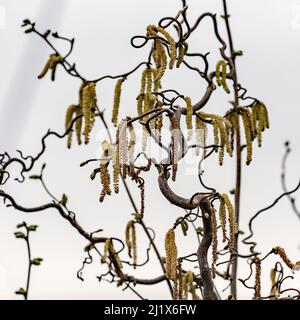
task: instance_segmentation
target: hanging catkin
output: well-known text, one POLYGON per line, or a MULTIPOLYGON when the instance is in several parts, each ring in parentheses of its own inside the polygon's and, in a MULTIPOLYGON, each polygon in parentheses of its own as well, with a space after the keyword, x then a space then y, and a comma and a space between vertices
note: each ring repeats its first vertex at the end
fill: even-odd
POLYGON ((127 174, 128 156, 129 158, 128 151, 128 141, 127 124, 127 120, 122 120, 119 125, 118 132, 119 133, 118 140, 119 146, 120 160, 120 164, 122 168, 122 174, 123 178, 126 178, 127 174))
POLYGON ((234 247, 235 239, 236 235, 238 232, 238 227, 236 221, 234 210, 233 206, 227 194, 223 192, 222 197, 224 199, 225 205, 227 209, 228 213, 228 219, 230 227, 230 248, 233 249, 234 247))
POLYGON ((199 156, 200 150, 201 148, 205 148, 203 150, 203 157, 205 157, 206 153, 206 148, 205 150, 207 139, 207 127, 206 123, 202 120, 199 114, 197 114, 197 116, 195 118, 195 125, 196 129, 195 132, 196 140, 196 144, 200 147, 196 147, 195 151, 197 156, 199 156))
POLYGON ((178 166, 178 156, 179 136, 179 126, 178 119, 176 114, 173 114, 171 118, 170 116, 170 122, 171 122, 170 126, 171 136, 171 154, 172 174, 172 180, 175 181, 176 179, 177 170, 178 166))
POLYGON ((101 259, 101 263, 106 263, 108 255, 110 244, 111 240, 110 239, 106 239, 104 246, 104 252, 101 259))
MULTIPOLYGON (((67 109, 66 113, 65 122, 65 129, 68 130, 73 120, 73 116, 76 114, 76 110, 77 106, 75 105, 70 105, 67 109)), ((71 129, 68 134, 67 147, 71 149, 72 137, 73 130, 71 129)))
POLYGON ((187 44, 185 43, 179 43, 178 48, 177 60, 176 64, 176 68, 179 68, 184 59, 184 56, 187 50, 187 44))
POLYGON ((261 297, 261 260, 257 257, 256 257, 252 260, 254 260, 255 268, 255 284, 254 289, 255 287, 254 299, 260 299, 261 297))
POLYGON ((63 60, 61 56, 55 53, 53 54, 51 54, 49 58, 41 72, 38 76, 38 79, 40 79, 44 77, 50 69, 52 71, 51 74, 51 80, 54 81, 55 81, 55 76, 57 65, 63 60))
POLYGON ((105 139, 102 143, 103 153, 102 157, 104 158, 100 160, 100 177, 102 186, 105 193, 105 194, 109 195, 111 194, 110 181, 110 174, 108 170, 108 166, 109 162, 108 158, 110 155, 110 145, 105 139))
POLYGON ((117 252, 116 252, 112 241, 110 239, 109 246, 109 253, 112 260, 116 262, 115 263, 119 269, 122 269, 123 267, 123 265, 117 252))
POLYGON ((271 300, 275 300, 277 299, 279 295, 278 284, 276 280, 276 269, 274 268, 272 268, 270 274, 271 284, 271 288, 270 295, 272 296, 271 299, 271 300))
POLYGON ((114 99, 112 115, 112 122, 116 128, 118 124, 118 117, 119 113, 120 101, 122 86, 124 79, 122 78, 120 79, 118 79, 116 84, 115 86, 114 95, 114 99))
POLYGON ((226 225, 226 212, 225 201, 223 197, 220 198, 219 216, 220 223, 222 231, 223 238, 223 242, 225 242, 227 238, 226 225))
MULTIPOLYGON (((156 74, 155 81, 159 81, 163 76, 165 72, 167 65, 167 57, 165 49, 163 43, 161 39, 155 39, 154 44, 154 48, 152 51, 152 56, 156 66, 157 71, 156 74)), ((153 37, 157 36, 158 29, 157 27, 153 25, 149 25, 147 28, 147 36, 151 36, 153 37)), ((176 55, 176 43, 175 45, 175 57, 176 55)))
POLYGON ((93 127, 94 123, 94 114, 97 107, 96 87, 96 83, 90 82, 84 86, 82 94, 82 110, 85 124, 84 131, 85 144, 88 144, 89 140, 89 137, 93 127))
POLYGON ((119 192, 119 181, 120 167, 119 156, 120 158, 119 149, 119 144, 118 142, 114 145, 112 153, 113 167, 113 178, 114 192, 117 193, 119 192))
POLYGON ((211 219, 211 225, 212 243, 212 266, 211 270, 212 274, 212 277, 215 278, 216 274, 216 262, 218 257, 217 252, 218 245, 217 232, 217 226, 216 213, 215 209, 212 210, 211 219))
POLYGON ((186 115, 186 119, 187 133, 187 139, 188 141, 191 140, 193 132, 192 118, 193 114, 193 109, 191 99, 190 97, 185 97, 186 107, 187 114, 186 115))
POLYGON ((221 60, 217 62, 216 69, 216 80, 218 85, 221 86, 222 84, 223 89, 228 93, 230 93, 230 91, 227 84, 226 79, 226 62, 223 60, 221 60))
POLYGON ((169 43, 170 52, 170 56, 169 69, 172 69, 175 63, 176 59, 176 43, 173 37, 163 28, 159 26, 157 26, 157 31, 162 34, 166 38, 169 43))
POLYGON ((252 159, 252 148, 253 132, 253 128, 251 119, 246 108, 241 108, 241 112, 244 128, 245 137, 246 141, 247 151, 247 157, 246 164, 248 165, 251 163, 252 159))
POLYGON ((125 236, 126 244, 128 248, 128 251, 129 257, 133 258, 133 264, 135 268, 135 266, 137 262, 137 252, 136 239, 136 235, 135 222, 132 220, 130 220, 127 224, 125 232, 125 236))
POLYGON ((167 233, 165 237, 165 242, 166 262, 166 274, 169 279, 174 280, 175 280, 176 275, 177 255, 177 249, 175 241, 175 234, 173 229, 170 229, 167 233))

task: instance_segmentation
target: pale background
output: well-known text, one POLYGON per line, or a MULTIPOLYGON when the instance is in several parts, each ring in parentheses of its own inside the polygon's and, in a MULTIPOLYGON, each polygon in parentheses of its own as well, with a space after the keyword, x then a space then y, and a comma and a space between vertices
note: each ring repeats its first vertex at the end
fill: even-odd
MULTIPOLYGON (((78 81, 58 70, 56 83, 52 83, 48 78, 38 82, 37 77, 50 51, 42 41, 33 35, 24 35, 20 27, 22 20, 27 17, 37 22, 37 27, 41 30, 51 29, 67 36, 76 38, 75 48, 71 59, 86 78, 94 78, 107 74, 118 74, 128 71, 145 58, 148 49, 135 49, 130 46, 130 37, 136 34, 144 34, 146 25, 156 23, 162 16, 175 16, 181 5, 181 1, 169 0, 160 1, 116 0, 105 1, 87 0, 47 0, 5 1, 0 2, 0 71, 1 75, 0 96, 0 151, 6 150, 13 154, 16 149, 22 149, 25 154, 34 154, 40 150, 40 138, 49 127, 62 133, 66 106, 77 101, 78 81)), ((288 162, 288 186, 293 189, 300 177, 299 163, 300 153, 299 139, 300 1, 259 0, 253 1, 228 0, 235 47, 244 51, 244 56, 238 59, 238 72, 240 82, 249 89, 249 93, 265 102, 270 111, 271 129, 263 136, 263 149, 254 149, 254 161, 243 173, 243 180, 241 229, 247 231, 247 221, 259 209, 270 204, 281 193, 280 170, 284 140, 291 139, 293 152, 288 162)), ((131 292, 103 283, 99 284, 96 278, 103 270, 96 255, 94 264, 84 270, 84 283, 77 279, 76 274, 85 256, 83 249, 87 243, 54 211, 25 215, 1 206, 0 241, 0 299, 16 299, 14 291, 25 284, 27 263, 26 248, 23 242, 14 238, 15 225, 23 220, 40 226, 37 233, 32 236, 33 255, 44 257, 43 266, 33 269, 30 298, 35 299, 109 299, 136 298, 131 292)), ((104 227, 103 235, 124 235, 124 226, 131 216, 132 209, 123 189, 119 195, 110 197, 101 206, 97 201, 100 188, 99 180, 90 183, 89 176, 94 166, 79 169, 79 163, 96 155, 103 132, 98 126, 88 147, 74 147, 70 152, 65 149, 65 141, 59 141, 54 138, 48 139, 48 151, 34 173, 38 173, 41 163, 47 162, 46 178, 49 188, 59 197, 64 192, 68 194, 71 208, 76 212, 79 222, 88 230, 93 231, 104 227)), ((254 227, 261 252, 268 252, 274 245, 284 245, 292 260, 300 260, 299 243, 300 222, 292 211, 288 202, 285 198, 274 208, 257 219, 254 227)), ((146 179, 146 223, 157 231, 157 245, 162 251, 164 234, 182 212, 168 204, 158 190, 154 169, 146 179)), ((218 168, 216 157, 206 164, 205 181, 221 192, 232 189, 234 181, 233 160, 226 158, 224 168, 218 168)), ((195 100, 202 94, 204 86, 194 73, 182 70, 167 74, 163 85, 175 88, 195 100)), ((30 181, 23 185, 11 183, 6 187, 21 204, 28 206, 39 205, 50 201, 36 181, 30 181)), ((216 63, 217 42, 211 34, 211 24, 207 20, 193 36, 191 50, 204 52, 211 51, 212 63, 216 63)), ((121 109, 123 114, 135 114, 135 97, 138 91, 139 72, 125 83, 121 109)), ((178 193, 187 196, 201 190, 194 171, 182 172, 174 188, 178 193)), ((222 14, 221 0, 205 1, 190 0, 188 13, 192 21, 203 12, 209 11, 222 14)), ((107 80, 96 87, 101 107, 106 107, 109 120, 114 82, 107 80)), ((211 112, 222 113, 228 106, 229 97, 219 89, 207 107, 211 112)), ((166 283, 152 287, 140 287, 146 298, 169 298, 166 283)), ((196 249, 197 244, 194 236, 187 239, 177 235, 181 245, 180 256, 196 249)), ((150 277, 160 275, 160 270, 153 255, 153 265, 137 272, 140 277, 150 277)), ((270 288, 269 273, 274 258, 263 264, 264 286, 263 294, 268 294, 270 288)), ((240 298, 251 298, 253 293, 240 287, 240 298)), ((147 242, 138 230, 138 247, 143 247, 147 242)), ((289 281, 286 285, 300 287, 299 274, 293 282, 289 281)), ((245 276, 248 270, 242 264, 240 276, 245 276)), ((221 32, 225 36, 222 21, 220 19, 221 32)), ((136 193, 136 186, 130 184, 131 189, 136 193)), ((142 260, 145 253, 139 251, 142 260)))

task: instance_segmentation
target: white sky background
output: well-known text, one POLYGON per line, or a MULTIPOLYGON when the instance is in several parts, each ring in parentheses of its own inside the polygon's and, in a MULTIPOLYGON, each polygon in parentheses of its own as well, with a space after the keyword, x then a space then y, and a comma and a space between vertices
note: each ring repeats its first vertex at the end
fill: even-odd
MULTIPOLYGON (((21 149, 26 154, 36 154, 40 149, 40 138, 49 128, 62 132, 64 128, 64 117, 67 106, 76 102, 79 80, 71 78, 59 69, 57 73, 57 79, 53 84, 48 77, 38 82, 37 77, 50 52, 43 41, 33 35, 24 35, 20 27, 22 20, 27 17, 35 21, 39 30, 51 29, 67 36, 76 38, 75 48, 70 60, 76 62, 79 72, 89 79, 108 74, 114 75, 126 72, 147 58, 147 48, 135 49, 130 46, 130 36, 145 33, 145 27, 149 24, 156 24, 161 17, 175 15, 182 5, 180 1, 169 0, 159 1, 118 0, 102 1, 90 0, 48 1, 44 0, 6 1, 0 2, 0 69, 1 74, 0 97, 0 151, 21 149)), ((288 185, 293 189, 300 177, 299 162, 300 155, 299 136, 299 105, 300 1, 257 0, 253 1, 228 0, 235 49, 245 52, 237 64, 239 80, 251 95, 265 102, 270 112, 271 129, 263 135, 263 149, 254 148, 254 160, 250 167, 244 167, 241 214, 241 229, 247 232, 247 223, 250 217, 260 209, 270 204, 282 192, 280 182, 280 170, 284 141, 290 138, 293 151, 288 162, 288 185)), ((77 279, 76 274, 85 256, 83 248, 87 244, 55 210, 32 214, 22 214, 1 206, 0 241, 0 299, 16 299, 14 291, 25 284, 27 264, 26 248, 23 242, 14 238, 15 225, 23 220, 41 226, 31 238, 33 256, 41 256, 44 260, 41 267, 33 268, 30 299, 85 299, 136 298, 130 291, 123 292, 114 286, 103 283, 99 284, 95 277, 104 271, 96 255, 94 264, 84 270, 84 283, 77 279)), ((98 179, 90 182, 89 175, 94 168, 93 164, 79 170, 79 163, 96 156, 100 140, 105 138, 102 127, 97 127, 88 146, 77 147, 75 143, 71 151, 66 150, 66 142, 50 138, 47 143, 47 153, 33 172, 37 174, 42 163, 47 162, 45 177, 49 188, 59 197, 65 192, 69 197, 69 205, 77 214, 78 221, 89 231, 104 228, 103 235, 123 235, 126 222, 131 218, 132 209, 122 187, 120 194, 111 196, 102 204, 97 203, 101 187, 98 179)), ((300 222, 292 211, 287 200, 283 199, 277 206, 257 219, 254 225, 259 251, 267 252, 276 245, 283 245, 293 261, 300 260, 299 239, 300 222)), ((164 235, 181 211, 168 203, 158 191, 157 174, 154 169, 146 176, 146 223, 157 231, 157 243, 162 253, 164 235)), ((204 86, 198 76, 183 68, 167 74, 163 83, 165 87, 172 87, 196 101, 203 94, 204 86)), ((234 187, 234 160, 226 157, 224 168, 218 168, 216 156, 205 163, 205 182, 221 192, 226 192, 234 187)), ((37 181, 28 181, 22 185, 12 182, 6 187, 23 206, 36 206, 50 201, 37 181)), ((191 38, 190 51, 212 52, 210 60, 212 67, 217 60, 218 44, 212 34, 212 24, 207 20, 191 38)), ((122 115, 135 115, 135 98, 139 89, 140 71, 125 82, 121 106, 122 115)), ((187 172, 180 168, 177 182, 173 186, 180 195, 188 197, 200 190, 195 167, 187 172)), ((221 14, 221 1, 191 1, 189 3, 189 20, 193 21, 205 11, 221 14)), ((97 86, 97 90, 100 106, 107 109, 106 118, 110 119, 114 81, 107 80, 97 86)), ((228 106, 229 97, 218 89, 205 110, 222 114, 228 106)), ((167 288, 164 283, 153 287, 140 287, 146 298, 169 298, 167 288)), ((179 254, 184 255, 197 248, 196 238, 191 235, 185 240, 178 231, 179 254)), ((160 275, 160 270, 154 256, 152 265, 136 272, 139 277, 147 278, 160 275)), ((270 288, 269 273, 274 258, 263 264, 264 284, 263 294, 268 294, 270 288)), ((251 298, 253 293, 240 287, 240 298, 251 298)), ((138 229, 138 246, 143 247, 147 241, 138 229)), ((296 279, 286 284, 300 288, 300 277, 296 273, 296 279)), ((226 37, 221 18, 219 23, 222 36, 226 37)), ((241 276, 245 276, 249 270, 241 265, 241 276)), ((128 183, 132 190, 138 196, 135 184, 128 183)), ((66 49, 63 43, 57 41, 57 46, 66 49)), ((139 254, 142 260, 145 252, 140 250, 139 254)))

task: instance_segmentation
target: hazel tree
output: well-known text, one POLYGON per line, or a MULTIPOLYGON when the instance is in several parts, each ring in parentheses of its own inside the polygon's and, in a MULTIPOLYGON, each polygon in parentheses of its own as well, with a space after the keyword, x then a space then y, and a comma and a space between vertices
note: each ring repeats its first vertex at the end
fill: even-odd
MULTIPOLYGON (((6 205, 23 212, 40 212, 50 209, 56 210, 87 242, 85 250, 90 259, 92 251, 100 256, 103 272, 99 278, 132 290, 140 297, 139 288, 143 285, 155 285, 164 281, 171 298, 176 300, 189 299, 217 300, 222 298, 214 280, 219 277, 227 281, 229 286, 228 299, 237 299, 237 279, 250 291, 249 297, 255 299, 299 299, 300 293, 297 288, 283 289, 286 269, 294 271, 300 268, 300 262, 290 260, 284 248, 276 245, 266 253, 257 252, 252 223, 257 216, 273 207, 283 197, 288 196, 297 212, 292 195, 300 186, 288 191, 283 178, 284 192, 269 206, 256 213, 249 222, 249 234, 242 238, 243 254, 238 246, 242 233, 239 226, 240 216, 241 172, 243 167, 251 165, 254 142, 261 148, 263 135, 269 127, 268 107, 258 98, 252 97, 238 80, 236 61, 243 53, 234 49, 226 0, 222 1, 224 14, 220 17, 210 12, 203 13, 194 22, 189 17, 189 8, 186 1, 182 0, 182 6, 175 17, 165 17, 141 30, 141 34, 131 37, 131 45, 135 48, 147 47, 149 54, 133 69, 123 74, 101 76, 96 79, 88 79, 79 72, 76 64, 71 61, 75 41, 50 30, 40 31, 35 22, 25 18, 22 26, 26 34, 38 37, 49 46, 49 56, 38 77, 42 81, 54 80, 63 72, 80 81, 77 101, 70 101, 70 105, 66 107, 65 130, 62 134, 50 130, 41 138, 42 148, 36 155, 25 156, 20 150, 16 158, 5 152, 0 156, 0 194, 6 205), (80 163, 81 167, 94 163, 90 179, 99 179, 99 201, 103 202, 109 197, 116 197, 122 181, 134 211, 134 215, 124 227, 124 235, 117 238, 112 235, 98 236, 83 228, 77 219, 65 194, 59 199, 48 191, 43 175, 46 165, 42 167, 38 175, 32 174, 38 161, 42 159, 50 136, 65 140, 67 149, 89 143, 96 122, 100 122, 107 132, 109 139, 98 142, 102 149, 100 158, 92 158, 80 163), (145 196, 145 182, 150 171, 155 172, 162 199, 171 203, 176 208, 174 217, 170 219, 170 228, 165 233, 165 253, 159 252, 152 230, 144 221, 144 216, 147 212, 147 200, 145 196), (51 198, 51 202, 35 207, 24 207, 6 189, 6 184, 10 179, 14 163, 20 167, 18 184, 30 179, 38 180, 51 198), (205 184, 203 165, 204 161, 215 161, 212 157, 217 152, 219 160, 214 164, 221 167, 228 158, 233 158, 236 174, 235 188, 230 194, 205 184), (180 92, 164 85, 164 75, 179 68, 186 68, 196 73, 206 86, 205 92, 199 92, 198 100, 192 101, 189 92, 180 92), (192 154, 198 165, 199 185, 195 185, 195 193, 185 198, 173 191, 172 184, 181 173, 179 166, 188 154, 192 154), (207 19, 211 22, 211 31, 219 44, 218 61, 212 65, 209 61, 209 54, 190 51, 190 38, 207 19), (137 72, 141 81, 135 84, 136 100, 132 102, 136 109, 135 117, 120 118, 119 112, 122 107, 122 95, 126 81, 137 72), (101 104, 101 95, 97 96, 96 90, 98 83, 112 78, 115 82, 112 110, 105 111, 101 104), (272 255, 278 255, 278 261, 270 272, 272 285, 268 296, 261 296, 261 272, 265 260, 272 255), (134 275, 136 269, 152 263, 148 253, 153 250, 162 271, 155 278, 139 278, 134 275), (213 95, 220 90, 228 94, 229 100, 227 111, 223 114, 216 114, 210 102, 213 95), (182 257, 179 243, 175 241, 177 233, 196 234, 198 241, 190 240, 190 253, 182 257), (136 227, 141 228, 149 242, 146 261, 140 261, 136 227), (245 259, 249 267, 249 276, 243 280, 238 277, 237 267, 239 259, 245 259), (59 39, 69 44, 69 52, 63 53, 53 45, 52 38, 59 39), (128 187, 129 180, 135 183, 140 193, 140 199, 134 199, 128 187), (149 152, 148 144, 154 144, 158 146, 164 156, 160 159, 149 152), (221 34, 219 26, 225 23, 226 34, 221 34), (116 130, 114 136, 110 130, 109 119, 116 130), (203 67, 199 67, 199 59, 203 67)), ((26 288, 16 292, 28 299, 29 279, 26 288)), ((29 259, 29 272, 32 265, 39 265, 42 259, 36 260, 29 259)), ((93 260, 86 259, 78 274, 81 279, 84 266, 93 260)), ((27 236, 17 231, 16 237, 23 238, 29 243, 27 236)), ((25 222, 19 227, 29 228, 25 222)))

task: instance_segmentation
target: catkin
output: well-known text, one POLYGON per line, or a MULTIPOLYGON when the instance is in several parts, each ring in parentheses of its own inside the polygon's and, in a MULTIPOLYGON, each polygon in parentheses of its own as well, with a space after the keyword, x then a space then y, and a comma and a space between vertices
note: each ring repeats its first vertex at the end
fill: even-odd
POLYGON ((193 272, 189 270, 184 274, 182 282, 183 282, 183 296, 184 300, 187 300, 188 298, 188 293, 190 289, 193 285, 194 277, 193 272))
MULTIPOLYGON (((199 111, 199 115, 203 118, 210 118, 214 121, 212 122, 213 126, 214 144, 220 148, 216 148, 215 152, 219 152, 219 164, 223 166, 225 148, 230 142, 227 136, 227 134, 225 126, 226 119, 220 116, 213 114, 207 114, 199 111)), ((228 150, 231 147, 227 147, 228 150)))
POLYGON ((127 125, 127 121, 123 119, 119 125, 118 134, 119 132, 118 142, 119 140, 120 163, 120 164, 122 168, 122 174, 123 178, 126 178, 127 174, 128 154, 128 144, 127 125))
POLYGON ((217 254, 218 241, 217 236, 217 226, 216 213, 214 208, 211 217, 211 225, 212 243, 212 266, 211 270, 212 274, 212 277, 215 278, 216 274, 216 262, 218 257, 217 254))
POLYGON ((147 67, 143 72, 141 77, 140 92, 140 93, 137 99, 137 112, 138 116, 141 116, 143 113, 143 107, 145 96, 146 81, 148 69, 147 67))
POLYGON ((278 298, 279 294, 278 289, 278 285, 276 279, 276 269, 274 268, 272 268, 270 274, 271 284, 271 288, 270 295, 272 296, 271 299, 272 300, 276 300, 278 298))
POLYGON ((178 300, 182 300, 183 298, 183 282, 182 267, 180 261, 177 266, 177 271, 178 287, 178 300))
MULTIPOLYGON (((65 122, 65 129, 68 130, 72 122, 74 114, 76 114, 76 105, 70 105, 67 109, 66 113, 65 122)), ((72 136, 73 130, 71 129, 68 134, 67 145, 68 148, 71 148, 72 138, 72 136)))
POLYGON ((120 105, 120 101, 122 86, 124 80, 122 77, 120 80, 119 78, 115 86, 114 93, 114 99, 112 115, 112 123, 113 123, 115 127, 117 127, 118 121, 119 109, 120 105))
POLYGON ((110 239, 106 239, 104 246, 104 251, 103 255, 101 259, 101 263, 105 263, 107 260, 109 249, 111 240, 110 239))
POLYGON ((175 63, 176 59, 176 43, 173 37, 163 28, 159 26, 157 26, 157 30, 166 38, 169 43, 170 53, 169 69, 172 69, 175 63))
POLYGON ((291 262, 291 261, 288 257, 285 251, 282 247, 278 246, 274 248, 274 253, 279 255, 285 264, 291 269, 293 269, 295 265, 295 264, 291 262))
POLYGON ((225 242, 227 238, 226 225, 226 212, 225 201, 223 197, 220 198, 219 216, 220 223, 222 231, 223 238, 223 242, 225 242))
POLYGON ((230 227, 230 248, 233 249, 236 235, 238 232, 238 227, 236 221, 234 210, 233 206, 227 194, 223 192, 222 197, 224 199, 225 205, 227 209, 228 213, 228 219, 230 227))
POLYGON ((188 132, 187 135, 187 140, 191 140, 193 131, 192 119, 193 113, 193 109, 191 99, 190 97, 185 97, 186 107, 187 114, 186 115, 186 124, 188 132))
POLYGON ((112 153, 113 167, 113 178, 114 192, 117 193, 119 192, 119 178, 120 170, 119 155, 120 157, 119 150, 119 143, 118 143, 114 145, 112 153))
POLYGON ((242 118, 243 122, 245 135, 247 150, 247 157, 246 164, 248 165, 251 163, 252 159, 252 143, 253 131, 251 123, 252 123, 251 118, 250 118, 248 113, 245 108, 242 108, 241 111, 242 118))
POLYGON ((88 144, 89 140, 89 137, 93 127, 94 123, 94 113, 96 109, 97 105, 96 88, 96 84, 92 82, 90 82, 85 85, 82 92, 82 110, 85 124, 84 131, 85 144, 88 144))
POLYGON ((177 255, 177 249, 175 241, 175 234, 173 229, 170 229, 167 233, 165 237, 165 242, 166 262, 166 274, 169 279, 174 280, 175 280, 176 275, 177 255))
POLYGON ((176 179, 177 170, 178 166, 178 154, 179 134, 179 125, 177 116, 175 114, 170 118, 171 124, 170 128, 171 132, 171 154, 172 174, 172 180, 175 181, 176 179))
POLYGON ((267 128, 269 128, 269 118, 267 109, 265 105, 261 102, 255 101, 252 106, 251 111, 252 109, 252 117, 254 132, 254 136, 257 137, 258 145, 260 148, 262 144, 262 132, 267 128))
MULTIPOLYGON (((207 126, 205 122, 201 120, 200 116, 198 114, 195 118, 195 124, 196 130, 195 134, 196 138, 196 144, 200 146, 200 147, 196 147, 195 152, 197 156, 199 156, 201 146, 203 148, 207 147, 206 146, 207 138, 207 126)), ((203 149, 203 155, 205 158, 206 153, 206 149, 203 149)))
POLYGON ((110 240, 109 245, 109 252, 112 259, 114 259, 115 262, 118 268, 121 269, 123 268, 123 265, 118 254, 119 253, 116 253, 112 240, 111 242, 110 240))
POLYGON ((132 220, 130 220, 127 224, 125 233, 126 243, 128 250, 129 257, 132 257, 134 266, 136 265, 137 261, 137 252, 136 239, 136 235, 135 222, 132 220))
POLYGON ((83 123, 82 115, 82 111, 79 105, 78 105, 76 109, 76 117, 80 117, 76 120, 75 127, 75 128, 77 139, 78 145, 81 145, 82 141, 81 139, 82 133, 82 121, 83 123))
POLYGON ((186 52, 187 47, 185 43, 179 43, 178 48, 178 53, 177 57, 176 68, 179 68, 184 59, 184 56, 186 52))
POLYGON ((59 55, 55 53, 56 54, 51 54, 49 58, 41 72, 38 76, 38 79, 40 79, 44 77, 50 69, 51 71, 52 69, 51 78, 53 82, 55 79, 55 75, 57 64, 62 61, 62 57, 59 55))
POLYGON ((255 285, 254 287, 255 291, 254 295, 254 299, 260 299, 261 297, 261 260, 257 257, 256 257, 252 260, 254 260, 255 268, 255 285))
POLYGON ((159 69, 157 69, 156 78, 155 76, 155 81, 160 81, 163 76, 164 76, 167 66, 167 57, 164 45, 163 44, 162 40, 158 39, 156 42, 156 49, 157 55, 159 58, 159 69))
POLYGON ((111 193, 110 184, 110 175, 108 170, 107 163, 100 163, 100 176, 101 182, 104 192, 108 195, 112 194, 111 193))
POLYGON ((217 62, 216 69, 216 80, 218 85, 220 86, 222 85, 224 89, 227 93, 230 93, 230 91, 227 84, 226 79, 226 62, 223 60, 221 60, 217 62))

